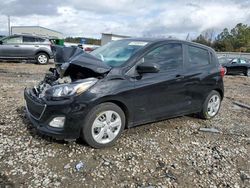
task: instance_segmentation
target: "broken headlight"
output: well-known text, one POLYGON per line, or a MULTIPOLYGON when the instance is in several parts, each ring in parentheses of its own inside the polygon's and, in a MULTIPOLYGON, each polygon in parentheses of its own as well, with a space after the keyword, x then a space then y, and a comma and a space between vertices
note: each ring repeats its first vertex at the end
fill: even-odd
POLYGON ((98 79, 94 78, 87 78, 89 79, 80 80, 76 82, 69 84, 63 84, 54 86, 47 90, 45 94, 46 96, 55 97, 66 97, 74 95, 78 95, 84 92, 96 83, 98 79))

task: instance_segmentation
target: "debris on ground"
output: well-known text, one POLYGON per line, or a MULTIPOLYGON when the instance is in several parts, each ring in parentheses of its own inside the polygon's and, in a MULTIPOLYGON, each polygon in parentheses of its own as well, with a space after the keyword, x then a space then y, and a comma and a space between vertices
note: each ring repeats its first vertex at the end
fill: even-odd
POLYGON ((250 105, 240 102, 236 101, 233 102, 233 103, 243 108, 245 108, 249 110, 250 110, 250 105))
POLYGON ((170 178, 172 180, 177 180, 177 178, 171 173, 173 172, 168 171, 165 175, 166 178, 170 178))
POLYGON ((77 163, 75 167, 77 171, 81 171, 84 167, 85 166, 83 162, 81 161, 78 163, 77 163))
POLYGON ((72 167, 71 166, 69 162, 68 165, 67 163, 64 167, 64 169, 68 169, 72 167))
POLYGON ((215 128, 200 128, 199 131, 206 132, 216 133, 220 133, 221 132, 217 129, 215 128))

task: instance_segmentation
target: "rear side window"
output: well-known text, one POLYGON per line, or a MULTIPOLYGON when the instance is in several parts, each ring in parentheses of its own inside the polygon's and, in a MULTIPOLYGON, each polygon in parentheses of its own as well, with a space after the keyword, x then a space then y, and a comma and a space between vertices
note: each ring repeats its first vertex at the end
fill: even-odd
POLYGON ((240 64, 244 64, 247 63, 246 60, 242 59, 240 59, 240 64))
POLYGON ((32 43, 36 42, 34 37, 23 36, 23 42, 26 43, 32 43))
POLYGON ((44 42, 45 40, 46 39, 40 38, 36 38, 36 42, 44 42))
POLYGON ((188 55, 189 53, 188 65, 193 67, 200 66, 208 65, 210 62, 209 54, 207 50, 200 48, 192 46, 188 46, 188 55))
POLYGON ((182 44, 174 43, 170 43, 172 44, 167 44, 156 48, 147 54, 144 58, 144 62, 150 62, 158 64, 160 68, 160 71, 175 70, 182 68, 183 60, 182 44))

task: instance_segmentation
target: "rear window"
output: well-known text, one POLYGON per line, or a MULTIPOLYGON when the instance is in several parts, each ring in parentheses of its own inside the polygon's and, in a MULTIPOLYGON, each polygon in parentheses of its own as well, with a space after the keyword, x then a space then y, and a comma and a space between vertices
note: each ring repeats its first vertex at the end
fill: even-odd
POLYGON ((36 42, 44 42, 45 40, 46 39, 40 38, 36 38, 36 42))
POLYGON ((23 36, 23 42, 26 43, 32 43, 36 42, 35 38, 33 37, 23 36))
POLYGON ((201 66, 208 65, 210 62, 209 54, 207 50, 200 48, 192 46, 188 46, 188 51, 189 57, 188 62, 189 66, 193 66, 191 67, 197 66, 201 66))

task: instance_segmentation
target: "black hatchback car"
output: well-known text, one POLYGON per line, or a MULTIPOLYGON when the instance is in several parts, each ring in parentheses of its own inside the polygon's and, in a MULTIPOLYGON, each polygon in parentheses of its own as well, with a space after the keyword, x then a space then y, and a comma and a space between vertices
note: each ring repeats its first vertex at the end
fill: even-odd
POLYGON ((198 44, 185 41, 165 39, 124 39, 107 44, 88 54, 77 48, 61 48, 56 50, 55 60, 57 63, 55 68, 50 68, 51 73, 46 75, 43 81, 35 87, 30 89, 25 89, 24 95, 26 102, 28 117, 39 132, 59 139, 74 139, 81 138, 92 147, 99 148, 112 145, 120 136, 124 128, 129 128, 138 125, 163 120, 167 118, 195 113, 199 113, 202 118, 207 119, 213 118, 219 111, 224 91, 223 82, 224 70, 219 64, 216 54, 211 48, 198 44))

